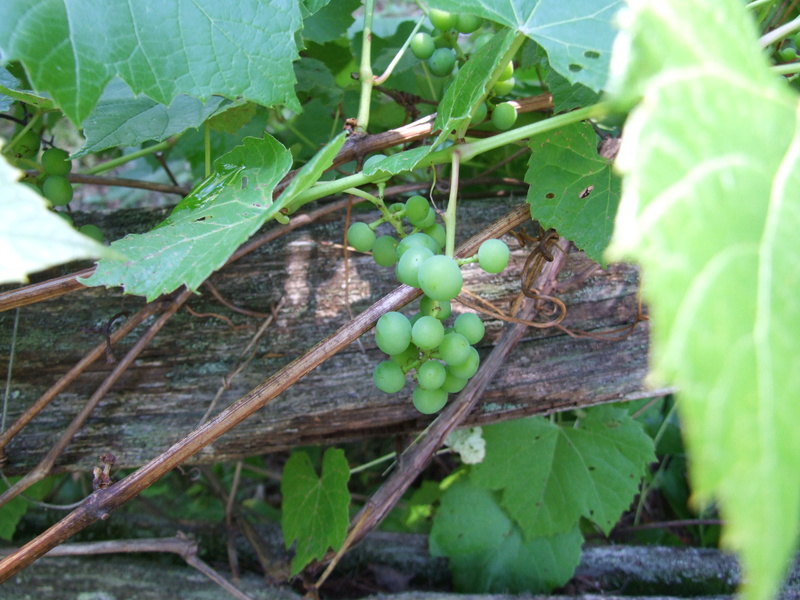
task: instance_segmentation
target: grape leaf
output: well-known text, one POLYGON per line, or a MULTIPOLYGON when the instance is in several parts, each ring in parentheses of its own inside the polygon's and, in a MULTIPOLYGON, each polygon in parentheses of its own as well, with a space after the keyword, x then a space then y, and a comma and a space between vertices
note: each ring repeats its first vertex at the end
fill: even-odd
POLYGON ((565 78, 554 70, 548 70, 545 79, 548 91, 552 93, 554 106, 552 111, 556 114, 597 103, 600 95, 596 92, 580 84, 572 84, 565 78))
POLYGON ((281 194, 277 204, 288 207, 288 212, 292 212, 290 201, 318 181, 323 172, 329 168, 347 138, 347 134, 343 132, 327 144, 297 172, 289 184, 281 194))
POLYGON ((301 451, 292 453, 284 468, 281 482, 282 504, 282 514, 281 521, 285 545, 288 549, 296 539, 295 553, 291 565, 291 576, 297 575, 311 560, 321 558, 329 548, 338 550, 345 538, 349 521, 348 509, 350 500, 347 484, 349 477, 349 468, 343 450, 330 448, 324 453, 321 478, 317 476, 307 453, 301 451))
MULTIPOLYGON (((29 507, 34 506, 29 500, 41 500, 52 490, 55 479, 54 477, 48 477, 33 484, 25 490, 25 498, 18 496, 11 499, 0 508, 0 538, 10 541, 12 539, 19 521, 27 512, 29 507)), ((12 485, 21 479, 21 477, 13 477, 6 480, 12 485)))
POLYGON ((454 130, 459 130, 469 123, 471 109, 485 93, 485 87, 500 59, 509 49, 514 41, 515 33, 507 29, 498 33, 475 53, 471 57, 457 73, 440 103, 433 129, 440 129, 441 133, 431 145, 433 147, 437 146, 454 130))
POLYGON ((320 44, 336 39, 345 34, 354 21, 352 14, 361 4, 361 0, 337 0, 317 9, 312 16, 305 19, 303 33, 304 38, 320 44))
POLYGON ((128 236, 113 243, 111 247, 128 257, 128 261, 100 260, 92 277, 80 281, 91 286, 123 286, 126 293, 145 295, 149 301, 185 285, 194 291, 214 271, 223 265, 238 246, 250 237, 263 223, 279 214, 282 204, 272 201, 272 191, 292 165, 290 153, 278 142, 267 135, 264 139, 246 138, 243 143, 215 161, 216 172, 200 184, 176 206, 171 215, 157 227, 148 233, 128 236))
POLYGON ((86 143, 75 156, 80 156, 117 146, 137 146, 148 140, 160 141, 187 129, 199 127, 208 117, 218 110, 224 99, 218 96, 212 97, 205 104, 194 98, 182 94, 177 96, 168 107, 144 96, 135 96, 128 85, 120 79, 114 78, 107 86, 94 109, 83 124, 86 143))
POLYGON ((598 138, 589 124, 579 123, 530 138, 529 146, 532 151, 524 181, 530 184, 527 200, 531 207, 532 217, 540 221, 544 227, 553 227, 562 235, 571 240, 591 258, 598 262, 603 262, 602 254, 610 240, 620 195, 620 179, 612 172, 611 164, 597 153, 598 138))
POLYGON ((524 34, 542 46, 547 52, 551 66, 572 83, 580 83, 596 91, 603 89, 607 79, 612 45, 616 32, 614 16, 622 5, 622 0, 430 0, 429 6, 455 12, 471 13, 498 22, 524 34))
POLYGON ((4 67, 0 67, 0 112, 4 112, 9 110, 13 104, 14 99, 3 93, 3 90, 7 90, 11 91, 15 89, 19 86, 19 83, 15 77, 4 67))
POLYGON ((91 112, 109 81, 116 76, 127 82, 136 94, 142 93, 166 106, 181 93, 206 101, 215 94, 231 98, 241 97, 267 106, 285 104, 294 109, 299 108, 293 91, 294 77, 291 62, 298 56, 294 35, 302 26, 299 3, 292 0, 239 0, 234 4, 205 0, 181 0, 157 3, 132 0, 102 3, 75 3, 20 0, 4 2, 4 17, 0 22, 0 52, 6 60, 21 60, 35 89, 48 91, 56 103, 73 122, 80 124, 91 112))
POLYGON ((28 274, 56 265, 74 260, 107 256, 120 258, 119 254, 77 231, 68 223, 48 208, 49 203, 28 186, 17 182, 22 173, 9 165, 4 158, 0 158, 0 257, 0 283, 16 281, 27 281, 28 274))
POLYGON ((739 552, 744 571, 744 598, 767 599, 775 592, 797 542, 800 495, 797 472, 800 445, 795 425, 800 417, 800 303, 796 297, 800 277, 800 248, 795 240, 800 227, 800 124, 797 94, 769 69, 751 16, 738 0, 671 0, 634 2, 614 54, 611 86, 620 102, 644 97, 628 118, 617 163, 625 178, 610 257, 635 259, 644 266, 643 293, 651 310, 652 368, 656 379, 678 385, 678 404, 691 461, 694 496, 701 502, 716 497, 725 523, 722 543, 739 552))
POLYGON ((542 417, 516 420, 485 427, 486 457, 483 462, 473 467, 472 476, 476 483, 502 492, 502 505, 524 532, 526 539, 568 531, 583 517, 595 522, 605 533, 609 532, 634 497, 647 464, 655 459, 651 438, 621 409, 601 407, 590 410, 577 427, 562 427, 542 417))
POLYGON ((449 556, 454 585, 457 591, 475 593, 529 593, 546 592, 568 581, 579 561, 583 539, 576 523, 569 531, 551 536, 534 538, 525 542, 521 531, 498 504, 495 493, 477 485, 469 479, 453 483, 442 496, 440 508, 435 515, 428 545, 432 556, 449 556))

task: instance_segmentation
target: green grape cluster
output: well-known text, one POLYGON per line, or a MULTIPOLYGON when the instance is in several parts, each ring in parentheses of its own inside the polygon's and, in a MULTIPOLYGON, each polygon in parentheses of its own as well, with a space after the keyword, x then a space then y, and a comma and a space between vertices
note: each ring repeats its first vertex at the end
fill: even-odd
POLYGON ((49 148, 43 152, 41 158, 42 170, 46 175, 41 185, 43 195, 55 206, 66 206, 73 198, 73 186, 65 176, 71 171, 72 165, 67 152, 58 148, 49 148))
POLYGON ((434 30, 434 36, 424 31, 415 34, 410 43, 410 48, 413 55, 421 61, 425 61, 431 73, 438 77, 446 77, 452 73, 457 62, 457 58, 462 56, 457 41, 459 34, 470 34, 476 32, 483 24, 483 19, 473 15, 452 13, 437 9, 431 9, 428 14, 428 18, 434 30))
POLYGON ((375 339, 379 348, 390 357, 374 367, 373 380, 377 388, 387 393, 397 393, 405 387, 407 375, 411 373, 416 383, 412 395, 414 406, 425 415, 435 413, 445 405, 449 394, 460 392, 477 370, 480 360, 475 346, 484 336, 484 326, 478 315, 467 313, 458 316, 451 327, 445 327, 445 321, 451 316, 451 302, 461 291, 463 283, 461 264, 476 262, 485 272, 498 273, 508 265, 509 250, 505 242, 495 239, 485 241, 474 256, 459 261, 441 253, 447 239, 444 227, 435 221, 437 214, 426 198, 416 195, 388 207, 384 217, 372 223, 354 222, 347 231, 347 242, 360 252, 371 252, 376 263, 385 267, 394 266, 398 282, 423 290, 418 313, 410 319, 398 312, 388 312, 379 319, 375 329, 375 339), (392 222, 401 239, 388 235, 377 236, 374 229, 386 222, 392 222), (406 225, 410 225, 411 231, 406 234, 406 225))

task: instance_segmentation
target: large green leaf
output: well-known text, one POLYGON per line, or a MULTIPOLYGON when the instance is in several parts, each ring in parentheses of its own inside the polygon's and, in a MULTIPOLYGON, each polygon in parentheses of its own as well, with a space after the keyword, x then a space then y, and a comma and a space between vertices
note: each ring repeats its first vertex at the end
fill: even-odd
POLYGON ((349 468, 343 450, 330 448, 324 453, 321 477, 317 476, 307 453, 300 451, 292 454, 284 467, 281 483, 282 503, 282 514, 281 521, 284 539, 287 549, 296 541, 295 552, 291 565, 291 576, 295 575, 312 560, 321 558, 330 547, 337 551, 345 539, 349 520, 348 510, 350 499, 347 484, 349 477, 349 468))
MULTIPOLYGON (((320 8, 304 21, 303 37, 320 44, 333 40, 345 34, 354 21, 352 14, 361 4, 361 0, 338 0, 328 3, 320 8)), ((309 7, 307 2, 306 7, 310 9, 315 7, 309 7)))
POLYGON ((486 457, 483 462, 473 467, 472 476, 476 482, 491 489, 502 490, 502 504, 524 531, 526 539, 568 531, 583 517, 594 522, 607 534, 613 527, 636 493, 647 464, 655 459, 651 439, 624 410, 603 407, 590 410, 577 427, 562 427, 542 417, 516 420, 485 427, 486 457))
POLYGON ((571 240, 594 260, 602 263, 602 255, 611 237, 620 194, 620 180, 612 171, 610 162, 597 153, 598 137, 590 125, 585 123, 578 123, 559 130, 545 133, 531 138, 529 144, 532 151, 524 181, 530 184, 527 200, 531 207, 532 217, 540 221, 544 227, 555 227, 560 234, 571 240))
POLYGON ((84 122, 83 126, 86 142, 80 152, 74 156, 79 156, 117 146, 137 146, 146 141, 153 140, 160 141, 191 128, 199 127, 206 119, 217 111, 224 100, 221 96, 214 96, 204 103, 190 96, 181 94, 176 97, 168 107, 144 96, 135 96, 128 85, 120 79, 114 79, 107 86, 94 109, 84 122))
POLYGON ((622 0, 431 0, 430 6, 452 11, 474 14, 498 22, 524 34, 538 43, 546 50, 552 67, 573 83, 581 83, 594 90, 602 90, 607 78, 612 44, 616 33, 614 17, 622 5, 622 0))
POLYGON ((577 523, 568 531, 551 536, 524 540, 522 532, 497 503, 496 494, 467 479, 453 483, 443 495, 440 507, 435 516, 429 539, 429 545, 432 556, 449 556, 454 585, 458 591, 474 593, 535 593, 547 592, 569 580, 580 559, 582 539, 577 523))
POLYGON ((116 253, 77 231, 63 219, 48 208, 48 202, 29 187, 18 182, 20 172, 8 164, 4 158, 0 158, 0 257, 0 283, 16 281, 27 281, 28 274, 56 265, 74 260, 94 258, 103 256, 120 257, 116 253))
POLYGON ((775 591, 796 543, 800 505, 800 439, 795 428, 800 416, 800 247, 795 240, 800 227, 800 136, 797 95, 768 68, 751 18, 739 0, 641 0, 634 3, 614 57, 614 89, 621 100, 644 97, 627 121, 617 165, 626 176, 612 245, 614 257, 634 258, 644 264, 643 292, 651 310, 652 366, 657 379, 677 384, 696 499, 717 498, 726 523, 723 542, 740 553, 745 573, 745 597, 766 599, 775 591))
POLYGON ((180 203, 163 223, 149 233, 127 236, 111 245, 127 257, 127 261, 103 260, 98 263, 95 273, 82 283, 93 286, 123 286, 126 293, 144 295, 150 300, 184 285, 194 290, 214 271, 223 265, 238 246, 248 239, 263 223, 279 214, 282 204, 272 200, 272 191, 292 165, 291 155, 281 144, 267 135, 264 139, 246 138, 242 144, 215 161, 215 173, 199 185, 180 203))
POLYGON ((215 94, 231 98, 241 97, 265 105, 285 104, 298 109, 293 90, 294 80, 292 61, 298 56, 294 35, 302 26, 300 8, 297 0, 237 0, 233 3, 210 0, 176 0, 169 2, 122 0, 111 2, 68 2, 64 0, 6 0, 0 22, 0 52, 6 60, 21 60, 35 89, 48 91, 67 116, 76 123, 81 123, 91 112, 109 81, 115 76, 128 83, 135 93, 141 93, 166 106, 181 93, 206 101, 215 94))

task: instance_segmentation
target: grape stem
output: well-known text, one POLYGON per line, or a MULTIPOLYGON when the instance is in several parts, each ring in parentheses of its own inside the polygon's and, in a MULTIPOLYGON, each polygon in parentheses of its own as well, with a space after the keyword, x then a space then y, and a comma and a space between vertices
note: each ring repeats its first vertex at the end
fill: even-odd
POLYGON ((110 170, 139 158, 145 156, 170 149, 177 141, 180 135, 170 139, 126 155, 102 163, 90 168, 83 172, 84 175, 96 175, 110 170))
POLYGON ((373 85, 380 85, 386 81, 391 75, 395 67, 402 57, 406 50, 409 46, 414 36, 419 30, 424 22, 425 18, 423 15, 419 20, 402 46, 387 67, 384 73, 380 76, 374 78, 373 85))
POLYGON ((370 202, 378 208, 383 216, 385 222, 390 223, 401 237, 405 237, 406 234, 399 219, 389 211, 385 204, 380 198, 356 188, 351 188, 344 190, 344 193, 356 196, 364 199, 370 202))
POLYGON ((30 130, 31 130, 41 116, 41 113, 38 113, 33 116, 25 126, 20 130, 18 134, 13 137, 3 150, 3 154, 10 155, 10 152, 21 138, 30 130))
POLYGON ((447 208, 443 217, 446 230, 445 255, 452 258, 454 256, 455 246, 456 216, 458 189, 459 184, 460 162, 461 155, 458 148, 451 153, 451 177, 449 195, 447 208))
POLYGON ((371 47, 372 27, 374 11, 374 0, 367 0, 364 3, 364 24, 362 42, 362 52, 359 76, 361 85, 361 92, 359 108, 357 116, 357 126, 358 130, 366 132, 369 124, 371 95, 374 82, 373 74, 371 66, 371 47))

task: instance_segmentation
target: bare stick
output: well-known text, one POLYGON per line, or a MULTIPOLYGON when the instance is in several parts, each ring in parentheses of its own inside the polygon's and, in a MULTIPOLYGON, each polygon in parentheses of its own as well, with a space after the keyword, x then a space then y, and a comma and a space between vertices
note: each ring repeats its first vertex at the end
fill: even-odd
MULTIPOLYGON (((386 296, 303 355, 286 366, 207 423, 195 430, 164 453, 119 482, 95 492, 78 508, 56 524, 0 562, 0 584, 53 548, 95 521, 108 518, 111 512, 140 493, 162 476, 237 425, 271 401, 305 375, 369 330, 381 315, 388 311, 397 310, 420 295, 422 291, 402 285, 386 296)), ((468 241, 460 249, 459 254, 472 255, 484 240, 499 236, 529 219, 529 205, 521 205, 468 241)))
POLYGON ((100 401, 169 319, 192 295, 192 291, 184 290, 179 295, 158 318, 115 367, 90 398, 82 410, 62 434, 59 440, 35 468, 3 493, 0 497, 0 507, 35 483, 45 478, 50 472, 56 460, 88 418, 91 413, 100 401))

